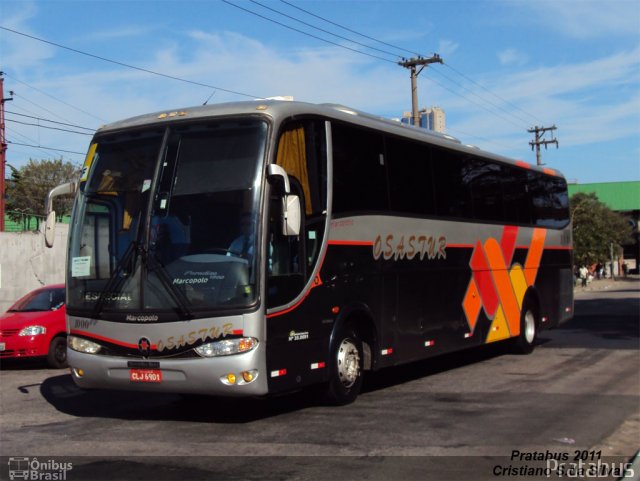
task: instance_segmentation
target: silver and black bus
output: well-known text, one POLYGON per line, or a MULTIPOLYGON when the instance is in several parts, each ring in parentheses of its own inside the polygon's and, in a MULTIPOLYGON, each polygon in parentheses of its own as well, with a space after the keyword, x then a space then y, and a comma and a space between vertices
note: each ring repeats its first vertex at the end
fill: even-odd
POLYGON ((483 152, 451 138, 339 106, 277 101, 257 101, 197 107, 130 118, 98 129, 91 143, 79 183, 54 189, 49 197, 77 191, 70 230, 67 267, 68 360, 74 380, 79 387, 124 389, 233 396, 255 396, 284 392, 316 384, 325 386, 328 398, 336 403, 353 402, 362 385, 362 373, 497 341, 507 341, 519 352, 531 352, 538 332, 572 317, 572 246, 566 181, 558 172, 483 152))

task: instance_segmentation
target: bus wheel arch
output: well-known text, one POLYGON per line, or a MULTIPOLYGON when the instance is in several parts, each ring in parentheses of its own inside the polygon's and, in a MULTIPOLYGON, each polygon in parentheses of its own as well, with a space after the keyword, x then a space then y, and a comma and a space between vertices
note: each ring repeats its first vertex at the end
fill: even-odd
POLYGON ((377 330, 370 310, 365 305, 356 305, 343 309, 335 324, 330 341, 331 345, 337 332, 346 325, 350 325, 357 333, 362 343, 364 360, 363 367, 364 371, 374 370, 377 364, 377 359, 374 353, 378 352, 377 346, 378 342, 377 330))
POLYGON ((362 387, 363 381, 363 371, 373 367, 372 351, 372 345, 375 341, 375 331, 370 316, 359 310, 352 311, 338 319, 333 330, 329 347, 328 380, 325 396, 328 402, 337 405, 344 405, 353 402, 357 397, 362 387))

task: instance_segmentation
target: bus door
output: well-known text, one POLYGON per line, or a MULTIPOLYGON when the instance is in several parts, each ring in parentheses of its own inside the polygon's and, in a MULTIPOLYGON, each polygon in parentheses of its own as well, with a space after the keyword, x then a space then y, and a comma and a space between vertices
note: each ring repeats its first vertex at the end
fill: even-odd
POLYGON ((327 230, 327 150, 325 122, 317 120, 289 122, 285 124, 279 135, 275 162, 287 172, 292 194, 300 197, 302 214, 301 230, 298 236, 286 236, 280 231, 283 188, 277 184, 271 185, 265 261, 266 279, 267 327, 267 364, 271 392, 289 389, 322 380, 324 374, 318 366, 324 366, 323 353, 332 325, 322 323, 323 316, 330 317, 329 299, 321 294, 325 287, 316 266, 322 260, 321 251, 324 237, 327 230))

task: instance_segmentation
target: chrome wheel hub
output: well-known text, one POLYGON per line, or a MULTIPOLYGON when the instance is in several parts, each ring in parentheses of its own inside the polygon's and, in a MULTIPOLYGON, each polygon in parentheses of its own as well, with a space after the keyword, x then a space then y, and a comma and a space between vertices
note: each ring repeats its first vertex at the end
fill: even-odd
POLYGON ((360 356, 356 344, 350 339, 344 339, 340 345, 338 350, 337 361, 338 375, 341 382, 347 389, 353 386, 360 374, 360 356))
POLYGON ((535 317, 531 311, 527 311, 525 315, 524 322, 524 335, 525 339, 528 344, 532 344, 535 338, 536 328, 535 321, 535 317))

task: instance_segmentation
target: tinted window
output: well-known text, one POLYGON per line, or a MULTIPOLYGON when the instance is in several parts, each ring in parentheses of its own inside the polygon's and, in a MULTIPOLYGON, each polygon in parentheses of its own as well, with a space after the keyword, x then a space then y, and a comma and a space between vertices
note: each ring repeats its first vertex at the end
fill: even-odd
POLYGON ((391 208, 396 212, 434 216, 435 210, 432 167, 431 166, 431 146, 389 136, 386 140, 387 161, 389 174, 389 185, 391 208))
POLYGON ((388 207, 388 199, 386 183, 386 171, 384 163, 382 134, 372 132, 337 123, 332 124, 334 185, 333 212, 338 213, 357 211, 385 211, 388 207))
POLYGON ((527 184, 527 170, 509 166, 503 166, 504 175, 503 182, 503 199, 504 221, 509 224, 531 224, 531 204, 528 185, 527 184))
POLYGON ((487 162, 479 159, 475 159, 469 163, 469 171, 466 178, 471 185, 474 218, 483 221, 503 221, 502 182, 503 170, 501 164, 487 162))
POLYGON ((472 218, 473 214, 472 210, 470 182, 472 168, 470 159, 464 154, 434 147, 433 154, 433 174, 436 202, 437 215, 445 217, 472 218))
POLYGON ((531 191, 532 211, 534 223, 540 227, 559 228, 566 226, 569 221, 567 188, 564 179, 558 177, 548 176, 536 171, 529 171, 529 186, 531 191))

